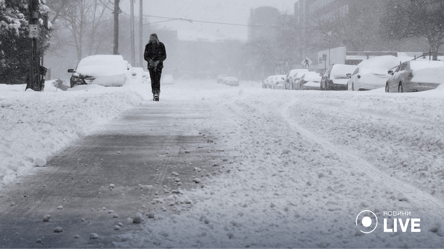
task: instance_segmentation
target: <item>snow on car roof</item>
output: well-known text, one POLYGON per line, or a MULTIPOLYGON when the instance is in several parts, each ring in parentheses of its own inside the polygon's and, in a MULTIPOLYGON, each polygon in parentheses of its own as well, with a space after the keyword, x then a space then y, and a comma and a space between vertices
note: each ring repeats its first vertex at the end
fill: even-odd
POLYGON ((417 70, 429 68, 435 68, 444 67, 444 62, 440 61, 411 61, 410 64, 410 69, 413 70, 417 70))
POLYGON ((75 72, 83 75, 100 76, 108 76, 124 74, 127 72, 127 66, 121 55, 92 55, 94 56, 89 56, 82 59, 79 63, 75 72))
POLYGON ((391 69, 397 66, 401 63, 410 60, 410 57, 398 57, 387 55, 389 56, 379 56, 373 57, 367 60, 365 60, 358 64, 359 69, 360 68, 362 67, 369 68, 384 69, 384 71, 391 69))

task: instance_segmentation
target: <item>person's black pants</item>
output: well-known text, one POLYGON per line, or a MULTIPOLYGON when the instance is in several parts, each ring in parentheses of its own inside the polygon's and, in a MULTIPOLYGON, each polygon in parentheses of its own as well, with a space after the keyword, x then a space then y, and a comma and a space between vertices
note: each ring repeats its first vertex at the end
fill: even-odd
POLYGON ((162 68, 156 70, 152 69, 149 69, 150 76, 151 80, 152 92, 154 94, 160 94, 160 83, 162 72, 162 68))

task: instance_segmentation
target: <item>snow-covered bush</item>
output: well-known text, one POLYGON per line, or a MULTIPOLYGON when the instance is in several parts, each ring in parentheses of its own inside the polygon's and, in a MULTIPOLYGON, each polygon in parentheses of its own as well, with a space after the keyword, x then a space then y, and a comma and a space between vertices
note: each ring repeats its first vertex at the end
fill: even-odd
MULTIPOLYGON (((24 83, 27 73, 29 60, 31 52, 31 41, 28 37, 28 19, 29 13, 28 8, 28 4, 15 0, 0 0, 0 83, 24 83)), ((42 29, 40 40, 44 45, 45 50, 49 47, 50 31, 42 29)), ((40 0, 40 14, 48 14, 50 10, 44 3, 44 1, 40 0)))

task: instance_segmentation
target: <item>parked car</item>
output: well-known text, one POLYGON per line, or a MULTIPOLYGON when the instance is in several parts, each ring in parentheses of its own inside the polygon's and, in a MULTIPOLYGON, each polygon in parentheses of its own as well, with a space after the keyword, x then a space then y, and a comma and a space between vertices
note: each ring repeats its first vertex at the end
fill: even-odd
POLYGON ((273 77, 272 84, 272 89, 285 89, 285 85, 286 75, 276 75, 273 77))
POLYGON ((385 89, 386 92, 415 92, 429 90, 437 88, 439 85, 444 84, 444 78, 438 77, 443 75, 444 68, 444 61, 432 61, 414 60, 405 62, 398 66, 395 71, 391 70, 388 72, 391 76, 387 81, 385 89))
POLYGON ((222 74, 218 76, 217 79, 217 83, 223 83, 223 79, 228 76, 226 74, 222 74))
POLYGON ((300 84, 299 89, 304 90, 320 90, 320 83, 322 79, 322 78, 318 73, 314 72, 306 72, 308 73, 304 73, 299 82, 300 84))
POLYGON ((134 81, 138 82, 140 83, 144 81, 143 77, 145 73, 144 69, 140 67, 132 67, 128 72, 129 77, 134 81))
POLYGON ((262 88, 265 89, 269 87, 268 84, 270 83, 267 83, 271 80, 269 79, 273 76, 270 76, 262 80, 262 88))
POLYGON ((353 65, 335 64, 331 66, 330 66, 322 77, 320 85, 321 90, 347 90, 347 85, 348 81, 350 78, 352 73, 356 70, 357 66, 353 65))
POLYGON ((223 83, 230 86, 239 86, 239 79, 236 77, 226 77, 223 79, 223 83))
POLYGON ((291 85, 291 90, 301 90, 301 78, 307 73, 309 72, 307 71, 303 72, 299 72, 293 77, 293 81, 291 85))
POLYGON ((128 64, 124 61, 122 56, 118 55, 95 55, 83 58, 78 64, 75 70, 73 69, 69 69, 68 72, 72 74, 70 81, 71 88, 77 85, 95 84, 106 86, 122 86, 126 83, 128 76, 128 64))
POLYGON ((410 60, 410 57, 381 56, 377 56, 364 61, 359 64, 348 82, 348 90, 355 91, 372 90, 385 87, 387 81, 390 76, 387 71, 395 68, 402 62, 410 60))
POLYGON ((285 89, 290 90, 294 90, 294 84, 296 79, 300 79, 300 78, 302 75, 300 73, 310 72, 309 71, 308 69, 292 69, 287 75, 285 81, 285 89), (299 75, 299 78, 296 77, 299 75))

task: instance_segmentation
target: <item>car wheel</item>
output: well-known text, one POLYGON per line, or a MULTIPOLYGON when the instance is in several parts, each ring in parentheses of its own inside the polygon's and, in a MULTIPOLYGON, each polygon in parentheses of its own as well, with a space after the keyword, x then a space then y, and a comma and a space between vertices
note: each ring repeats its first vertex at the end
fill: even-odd
POLYGON ((387 81, 385 89, 386 94, 387 93, 391 92, 390 91, 389 87, 389 83, 387 81))
POLYGON ((404 91, 403 90, 403 86, 401 81, 398 86, 398 91, 399 93, 403 93, 404 91))

